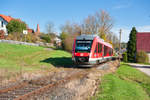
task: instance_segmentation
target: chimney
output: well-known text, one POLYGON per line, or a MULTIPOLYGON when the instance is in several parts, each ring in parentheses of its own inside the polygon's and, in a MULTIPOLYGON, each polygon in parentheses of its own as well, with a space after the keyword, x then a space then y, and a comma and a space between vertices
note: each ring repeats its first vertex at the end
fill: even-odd
POLYGON ((37 26, 36 33, 40 34, 38 33, 40 33, 40 28, 38 23, 37 26))

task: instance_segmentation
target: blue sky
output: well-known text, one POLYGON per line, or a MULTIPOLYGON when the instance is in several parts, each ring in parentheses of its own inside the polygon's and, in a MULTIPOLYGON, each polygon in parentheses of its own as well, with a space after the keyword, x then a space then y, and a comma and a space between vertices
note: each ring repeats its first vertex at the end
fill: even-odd
POLYGON ((150 31, 150 8, 149 3, 150 5, 150 0, 1 0, 0 13, 1 14, 9 15, 15 18, 19 18, 24 21, 28 24, 30 28, 36 29, 36 25, 39 24, 42 32, 45 32, 45 24, 50 21, 52 21, 55 25, 56 32, 60 32, 60 26, 64 24, 67 21, 75 22, 79 23, 90 14, 94 14, 97 11, 103 10, 107 11, 114 20, 114 26, 112 30, 112 32, 113 32, 118 35, 119 33, 118 34, 120 27, 123 31, 122 36, 122 41, 128 42, 128 36, 133 26, 137 27, 137 31, 150 31))

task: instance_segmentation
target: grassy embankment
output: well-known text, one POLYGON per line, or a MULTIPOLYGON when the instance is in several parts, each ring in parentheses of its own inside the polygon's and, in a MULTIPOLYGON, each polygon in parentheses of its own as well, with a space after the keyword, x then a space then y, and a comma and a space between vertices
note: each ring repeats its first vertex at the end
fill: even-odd
POLYGON ((0 70, 3 69, 7 69, 13 71, 19 71, 21 67, 24 71, 31 71, 43 69, 47 69, 46 70, 52 67, 53 66, 66 66, 72 64, 71 58, 71 54, 67 52, 60 50, 51 50, 53 51, 47 50, 43 47, 30 46, 22 45, 16 45, 4 43, 0 43, 0 70))
POLYGON ((125 64, 121 64, 121 65, 115 74, 111 74, 105 75, 102 79, 102 83, 101 83, 99 88, 99 92, 95 98, 94 96, 94 100, 96 99, 99 100, 150 100, 150 77, 141 72, 140 71, 125 64))

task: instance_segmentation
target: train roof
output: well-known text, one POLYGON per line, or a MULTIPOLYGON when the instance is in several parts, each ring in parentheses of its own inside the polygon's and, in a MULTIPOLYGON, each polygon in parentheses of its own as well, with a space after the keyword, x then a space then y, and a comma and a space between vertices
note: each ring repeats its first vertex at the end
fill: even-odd
POLYGON ((96 37, 100 37, 97 35, 89 35, 83 34, 79 36, 75 39, 80 40, 92 40, 96 37))
POLYGON ((106 42, 97 35, 91 35, 83 34, 79 36, 75 39, 78 40, 94 40, 94 38, 97 38, 106 45, 112 47, 112 45, 111 44, 106 42))

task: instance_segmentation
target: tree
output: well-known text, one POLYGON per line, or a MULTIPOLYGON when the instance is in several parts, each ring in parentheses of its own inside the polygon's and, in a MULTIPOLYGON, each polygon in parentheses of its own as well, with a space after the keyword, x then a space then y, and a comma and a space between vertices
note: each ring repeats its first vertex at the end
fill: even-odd
POLYGON ((19 33, 19 34, 23 32, 23 30, 26 30, 27 29, 27 25, 25 24, 26 23, 19 20, 12 20, 6 25, 8 26, 6 26, 9 34, 12 33, 12 34, 15 33, 19 33))
POLYGON ((47 34, 41 33, 40 37, 44 42, 49 43, 51 42, 51 39, 49 34, 47 34))
POLYGON ((45 41, 48 42, 55 43, 55 39, 57 35, 56 34, 54 31, 55 30, 54 25, 54 23, 50 21, 46 23, 46 33, 48 34, 44 35, 43 34, 44 37, 42 38, 47 40, 45 41))
POLYGON ((127 53, 125 51, 122 55, 123 57, 123 61, 125 62, 129 61, 127 59, 127 53))
POLYGON ((111 31, 111 30, 113 26, 113 20, 110 15, 106 12, 102 10, 100 12, 96 12, 94 15, 89 15, 83 22, 81 26, 82 27, 81 30, 82 28, 82 33, 87 34, 97 34, 103 39, 106 41, 111 41, 107 38, 111 38, 113 35, 111 31))
POLYGON ((47 34, 55 33, 54 32, 54 23, 49 21, 50 22, 46 23, 46 30, 47 34))
POLYGON ((75 23, 71 23, 68 21, 63 25, 61 27, 61 32, 62 30, 60 37, 62 41, 62 48, 67 51, 71 52, 72 50, 73 41, 75 37, 81 34, 81 29, 80 25, 75 23))
POLYGON ((110 15, 106 12, 102 10, 101 10, 100 14, 99 12, 96 13, 96 17, 98 24, 99 28, 98 31, 100 36, 104 34, 108 35, 110 33, 111 34, 112 33, 111 30, 113 26, 113 20, 110 15))
POLYGON ((60 36, 61 40, 62 40, 61 45, 62 45, 62 49, 65 49, 65 42, 66 38, 70 35, 66 34, 68 33, 62 32, 60 36))
POLYGON ((136 34, 137 32, 135 27, 133 27, 130 33, 129 40, 127 44, 127 57, 129 62, 135 62, 136 60, 135 61, 136 51, 136 34))
POLYGON ((119 39, 118 38, 114 33, 111 39, 113 40, 111 40, 113 45, 113 48, 116 50, 114 51, 119 51, 119 39))
POLYGON ((81 24, 73 23, 72 23, 68 21, 61 27, 61 31, 62 35, 61 33, 62 36, 66 36, 65 39, 62 39, 62 46, 64 49, 68 46, 70 46, 66 49, 69 51, 70 51, 70 47, 71 49, 73 43, 73 39, 77 36, 83 34, 97 34, 103 39, 107 42, 111 43, 116 44, 118 39, 115 34, 114 35, 111 31, 112 26, 113 28, 113 21, 111 17, 112 16, 108 16, 110 15, 104 11, 101 11, 99 12, 94 13, 96 14, 90 15, 86 18, 85 18, 81 24), (114 40, 116 41, 113 41, 114 40))
POLYGON ((87 34, 97 34, 98 32, 98 26, 99 28, 98 23, 95 16, 93 15, 89 15, 83 22, 82 26, 81 24, 82 28, 82 33, 87 34))

